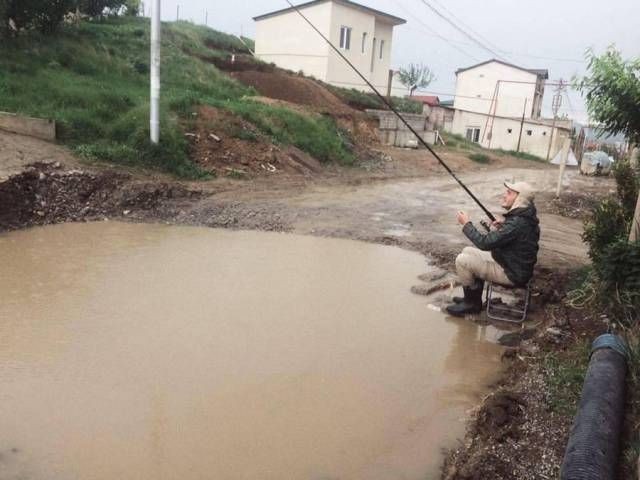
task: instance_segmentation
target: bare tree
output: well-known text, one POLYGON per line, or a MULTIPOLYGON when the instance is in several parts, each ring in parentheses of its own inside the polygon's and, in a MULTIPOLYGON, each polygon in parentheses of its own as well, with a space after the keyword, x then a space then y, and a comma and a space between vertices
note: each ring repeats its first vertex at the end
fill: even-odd
POLYGON ((421 64, 415 64, 411 63, 407 68, 400 68, 396 73, 401 83, 409 89, 409 96, 412 96, 416 89, 426 87, 434 80, 435 76, 428 66, 421 64))

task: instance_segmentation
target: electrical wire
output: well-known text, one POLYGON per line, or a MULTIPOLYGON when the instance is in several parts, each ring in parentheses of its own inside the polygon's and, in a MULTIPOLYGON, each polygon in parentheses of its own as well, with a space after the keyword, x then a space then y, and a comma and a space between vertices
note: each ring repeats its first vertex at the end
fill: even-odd
POLYGON ((436 159, 441 165, 457 182, 484 212, 491 221, 495 221, 495 217, 457 176, 432 148, 415 130, 399 112, 393 106, 390 101, 379 92, 371 83, 343 54, 290 0, 285 0, 289 5, 293 9, 299 14, 312 29, 316 31, 331 48, 336 52, 373 91, 376 95, 399 119, 415 136, 419 143, 427 149, 436 159))
POLYGON ((429 26, 419 18, 412 13, 403 5, 396 0, 391 0, 402 9, 410 16, 420 25, 432 35, 440 39, 450 46, 464 55, 470 58, 475 61, 479 61, 478 59, 464 50, 454 44, 460 42, 453 42, 448 39, 444 36, 439 33, 429 26))
POLYGON ((479 40, 473 36, 471 34, 444 15, 426 0, 419 0, 438 16, 449 24, 455 29, 461 33, 476 44, 485 50, 489 52, 497 58, 506 61, 503 56, 498 53, 484 44, 479 40))

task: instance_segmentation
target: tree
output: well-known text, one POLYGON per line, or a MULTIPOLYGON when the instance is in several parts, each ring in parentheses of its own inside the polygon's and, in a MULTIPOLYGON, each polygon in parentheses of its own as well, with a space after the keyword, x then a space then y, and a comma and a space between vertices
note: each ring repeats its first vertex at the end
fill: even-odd
POLYGON ((433 81, 435 77, 432 71, 426 66, 422 64, 415 64, 411 63, 407 68, 400 68, 397 75, 401 83, 409 89, 409 96, 412 96, 416 89, 426 87, 433 81))
MULTIPOLYGON (((585 95, 588 111, 591 118, 602 125, 603 130, 614 134, 622 133, 634 144, 640 144, 640 87, 640 59, 625 61, 614 47, 609 47, 605 53, 597 57, 591 49, 587 53, 589 74, 575 82, 578 89, 585 95)), ((640 240, 640 195, 637 202, 630 234, 630 241, 640 240)))
POLYGON ((102 15, 105 10, 117 10, 127 3, 126 0, 76 0, 76 4, 81 12, 91 17, 96 17, 102 15))
POLYGON ((138 16, 140 13, 141 8, 141 4, 140 0, 126 0, 125 4, 126 8, 126 15, 131 16, 138 16))
POLYGON ((0 0, 0 19, 2 23, 0 31, 4 36, 17 34, 20 30, 29 29, 36 29, 43 33, 48 34, 55 32, 67 13, 72 10, 74 4, 74 0, 0 0))

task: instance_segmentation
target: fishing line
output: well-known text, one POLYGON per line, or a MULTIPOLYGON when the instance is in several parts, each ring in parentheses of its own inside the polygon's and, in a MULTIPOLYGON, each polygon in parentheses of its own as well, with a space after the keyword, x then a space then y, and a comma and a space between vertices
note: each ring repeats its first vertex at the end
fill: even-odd
MULTIPOLYGON (((369 87, 377 96, 402 122, 414 135, 420 144, 425 147, 457 182, 484 212, 491 221, 496 221, 495 217, 480 201, 471 191, 456 175, 449 167, 431 147, 414 129, 396 109, 373 85, 340 51, 290 0, 285 0, 324 40, 356 73, 369 87)), ((375 56, 375 51, 371 53, 375 56)))

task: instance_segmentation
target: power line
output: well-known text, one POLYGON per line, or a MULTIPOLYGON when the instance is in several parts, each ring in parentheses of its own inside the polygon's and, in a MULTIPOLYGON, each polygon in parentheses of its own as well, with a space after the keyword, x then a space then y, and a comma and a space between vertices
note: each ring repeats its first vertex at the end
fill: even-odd
POLYGON ((461 33, 482 48, 492 54, 497 58, 504 60, 504 58, 499 54, 492 49, 485 45, 479 40, 473 36, 464 29, 460 27, 454 22, 447 17, 438 10, 426 0, 419 0, 438 16, 451 25, 455 29, 461 33))
MULTIPOLYGON (((495 46, 495 44, 479 33, 459 18, 438 0, 431 0, 446 12, 460 24, 497 51, 510 56, 524 56, 534 58, 556 61, 560 62, 585 63, 585 61, 571 58, 561 58, 535 55, 519 52, 508 51, 495 46)), ((461 42, 457 42, 465 45, 472 46, 471 44, 461 42)))
POLYGON ((492 42, 472 28, 458 17, 445 6, 437 0, 431 0, 436 4, 451 17, 457 21, 461 25, 471 32, 478 38, 483 41, 497 51, 504 51, 495 46, 492 42))
POLYGON ((420 19, 416 16, 411 13, 407 8, 396 0, 392 0, 419 24, 433 35, 439 38, 453 48, 475 61, 479 61, 477 58, 462 49, 458 47, 448 39, 430 27, 420 19))

